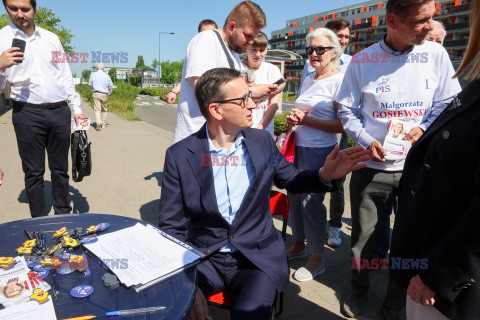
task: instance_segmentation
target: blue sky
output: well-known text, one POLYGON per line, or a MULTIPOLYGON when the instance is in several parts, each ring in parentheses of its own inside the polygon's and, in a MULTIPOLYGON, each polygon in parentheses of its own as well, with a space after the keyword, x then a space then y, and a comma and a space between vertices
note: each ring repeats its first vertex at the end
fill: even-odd
MULTIPOLYGON (((175 35, 161 34, 161 60, 180 60, 184 58, 186 49, 189 41, 197 32, 198 23, 203 19, 208 18, 212 19, 221 26, 230 11, 239 1, 217 0, 176 0, 172 1, 156 0, 84 0, 80 1, 64 0, 37 0, 37 6, 49 7, 62 21, 62 25, 71 31, 75 36, 72 42, 76 52, 89 52, 93 51, 112 52, 128 52, 128 63, 116 65, 126 67, 135 66, 138 55, 143 55, 146 65, 150 64, 154 58, 158 59, 159 31, 166 32, 175 32, 175 35)), ((338 0, 334 1, 320 0, 304 0, 300 1, 290 0, 259 0, 255 3, 260 5, 266 14, 267 18, 267 27, 263 30, 269 38, 271 31, 284 28, 287 20, 362 2, 358 0, 338 0)), ((92 63, 84 64, 79 63, 70 65, 73 72, 80 73, 81 68, 89 67, 92 63)), ((6 13, 3 5, 0 13, 6 13)))

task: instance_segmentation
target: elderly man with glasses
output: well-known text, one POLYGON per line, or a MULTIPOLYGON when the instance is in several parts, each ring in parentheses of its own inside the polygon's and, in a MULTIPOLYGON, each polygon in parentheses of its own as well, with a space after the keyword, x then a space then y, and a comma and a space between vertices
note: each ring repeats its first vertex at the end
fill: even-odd
POLYGON ((357 147, 339 151, 337 147, 329 156, 323 167, 312 170, 298 171, 280 154, 270 134, 266 131, 252 128, 252 111, 256 106, 252 100, 248 85, 237 70, 217 67, 206 72, 199 78, 195 91, 197 101, 206 123, 199 131, 169 148, 166 152, 160 203, 159 226, 176 237, 212 255, 198 267, 198 295, 190 319, 209 319, 205 297, 226 290, 232 293, 234 306, 231 312, 232 319, 268 319, 276 293, 282 291, 288 282, 289 272, 285 247, 281 237, 272 222, 268 199, 272 183, 293 193, 316 192, 326 192, 332 189, 331 180, 363 167, 359 162, 369 159, 364 148, 357 147))

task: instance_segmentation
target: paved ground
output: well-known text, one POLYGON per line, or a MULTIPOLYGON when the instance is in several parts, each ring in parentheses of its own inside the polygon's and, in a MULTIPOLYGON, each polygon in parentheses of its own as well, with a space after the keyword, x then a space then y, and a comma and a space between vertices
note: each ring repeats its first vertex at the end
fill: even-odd
MULTIPOLYGON (((158 127, 142 121, 134 122, 123 121, 110 113, 108 117, 109 127, 99 132, 92 129, 88 131, 92 147, 93 168, 92 175, 79 183, 71 182, 70 191, 74 212, 88 212, 112 214, 131 217, 155 223, 158 210, 162 171, 165 151, 171 143, 173 135, 171 131, 174 122, 171 117, 175 107, 158 104, 159 110, 154 110, 157 105, 139 104, 139 114, 151 113, 151 123, 156 122, 158 127), (161 117, 164 124, 158 124, 156 117, 161 117)), ((343 319, 340 313, 340 302, 348 292, 350 275, 350 254, 349 249, 351 225, 349 204, 347 200, 342 237, 344 243, 337 249, 325 248, 327 272, 310 282, 300 283, 292 279, 285 292, 284 313, 278 318, 291 320, 302 319, 343 319)), ((0 168, 5 172, 4 185, 0 187, 0 223, 21 219, 30 218, 24 190, 22 171, 11 120, 11 110, 0 114, 0 168)), ((387 275, 386 271, 371 271, 372 288, 369 297, 369 302, 361 319, 381 319, 379 311, 386 287, 387 275)), ((51 212, 50 192, 51 188, 48 169, 47 168, 45 187, 48 201, 47 206, 51 212)), ((228 319, 228 313, 212 308, 211 312, 215 319, 228 319)), ((292 272, 305 264, 307 259, 293 261, 290 266, 292 272)), ((87 117, 94 118, 94 111, 84 103, 82 107, 87 117)), ((287 246, 291 246, 291 231, 289 227, 288 232, 287 246)), ((276 226, 280 229, 280 221, 275 221, 276 226)))

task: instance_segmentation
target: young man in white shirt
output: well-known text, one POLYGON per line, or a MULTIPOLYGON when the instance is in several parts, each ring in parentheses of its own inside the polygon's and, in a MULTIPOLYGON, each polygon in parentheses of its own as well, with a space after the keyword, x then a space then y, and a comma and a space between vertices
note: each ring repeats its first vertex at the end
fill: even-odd
MULTIPOLYGON (((252 44, 255 37, 266 24, 265 14, 259 6, 251 1, 242 1, 229 14, 223 27, 216 30, 211 30, 198 33, 189 43, 183 67, 181 89, 175 125, 173 143, 177 142, 199 130, 205 121, 200 112, 194 93, 197 80, 205 71, 219 67, 227 67, 241 70, 242 66, 238 54, 245 51, 248 45, 252 44)), ((251 88, 253 98, 259 98, 268 96, 277 90, 278 85, 257 85, 251 88)))
POLYGON ((68 153, 70 145, 70 130, 71 112, 69 106, 73 109, 74 117, 78 119, 83 117, 80 106, 81 102, 80 96, 76 93, 71 72, 68 64, 62 63, 55 64, 51 59, 53 51, 64 52, 59 38, 54 34, 35 25, 36 4, 35 0, 2 0, 12 23, 0 30, 0 52, 5 53, 9 62, 0 71, 0 91, 4 87, 7 80, 11 83, 11 97, 13 101, 13 111, 12 120, 16 134, 19 153, 22 160, 22 167, 25 174, 25 187, 32 217, 46 216, 44 190, 45 150, 47 150, 52 186, 52 201, 55 214, 65 214, 71 212, 68 197, 69 178, 68 173, 68 153), (10 47, 14 38, 22 39, 26 42, 24 59, 20 65, 13 57, 17 54, 10 47))
MULTIPOLYGON (((372 234, 379 216, 383 211, 391 208, 385 208, 385 202, 391 194, 396 192, 403 169, 404 159, 390 160, 382 144, 387 132, 387 127, 390 120, 409 122, 413 128, 404 136, 414 144, 434 120, 452 100, 461 89, 457 80, 452 78, 454 71, 448 55, 444 48, 435 43, 425 40, 428 34, 433 28, 433 17, 435 10, 434 0, 389 0, 387 4, 387 33, 383 40, 355 55, 348 68, 337 100, 340 105, 339 116, 346 132, 359 145, 369 149, 372 160, 368 161, 366 168, 352 175, 350 187, 352 214, 352 272, 351 291, 342 305, 342 310, 348 317, 356 317, 360 312, 360 307, 364 305, 369 287, 368 271, 365 267, 369 261, 373 242, 372 234)), ((386 318, 395 319, 399 317, 399 311, 405 306, 405 291, 390 281, 382 309, 386 318)))

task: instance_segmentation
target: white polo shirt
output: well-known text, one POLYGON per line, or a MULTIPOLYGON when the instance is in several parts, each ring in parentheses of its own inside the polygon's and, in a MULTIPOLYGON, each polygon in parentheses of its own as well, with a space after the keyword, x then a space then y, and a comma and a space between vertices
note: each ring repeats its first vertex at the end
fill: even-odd
MULTIPOLYGON (((204 124, 205 120, 200 111, 195 95, 195 91, 191 77, 199 77, 205 72, 211 69, 222 67, 229 68, 227 57, 217 36, 213 30, 208 30, 197 34, 189 43, 183 66, 182 75, 181 88, 174 131, 174 135, 173 144, 198 131, 204 124)), ((237 53, 231 50, 226 46, 237 70, 242 70, 241 62, 237 53)))
MULTIPOLYGON (((406 53, 395 52, 382 41, 367 48, 354 56, 346 72, 337 100, 341 105, 339 112, 339 117, 347 134, 358 144, 366 148, 375 140, 383 143, 387 130, 389 120, 398 120, 409 122, 413 128, 417 126, 425 130, 461 90, 458 80, 452 78, 455 73, 447 52, 442 46, 434 42, 426 41, 423 45, 414 46, 406 53)), ((366 161, 368 167, 387 171, 403 171, 404 159, 382 162, 366 161)))
MULTIPOLYGON (((281 73, 278 67, 270 63, 263 61, 258 69, 253 72, 255 81, 255 84, 271 84, 275 82, 281 78, 281 73)), ((257 128, 270 104, 269 98, 256 102, 256 108, 252 111, 253 119, 253 123, 252 128, 257 128)), ((265 130, 274 136, 274 123, 273 118, 265 130)))

